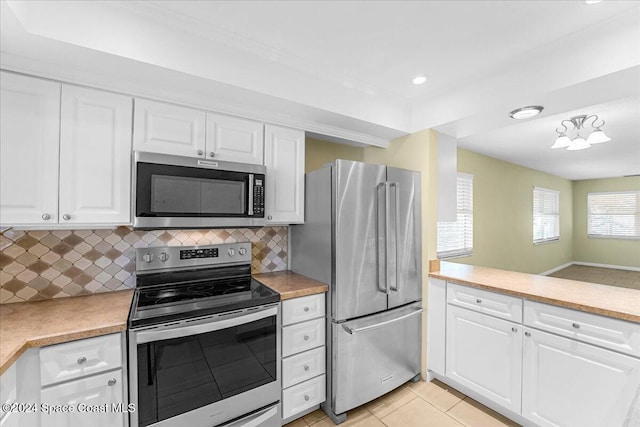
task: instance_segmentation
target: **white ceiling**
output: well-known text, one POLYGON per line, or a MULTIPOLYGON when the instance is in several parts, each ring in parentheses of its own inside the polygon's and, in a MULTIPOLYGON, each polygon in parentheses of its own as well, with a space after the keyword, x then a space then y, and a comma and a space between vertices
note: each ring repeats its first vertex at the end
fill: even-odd
POLYGON ((298 126, 339 139, 383 146, 391 138, 430 127, 457 137, 461 147, 571 179, 594 178, 640 174, 640 2, 607 0, 595 5, 574 1, 187 1, 108 2, 8 1, 2 3, 1 67, 167 99, 298 126), (599 114, 607 123, 604 129, 614 141, 579 152, 550 150, 560 120, 578 114, 599 114), (546 107, 540 117, 520 123, 507 118, 508 111, 531 103, 546 107), (430 80, 423 86, 411 85, 412 77, 424 73, 430 80))

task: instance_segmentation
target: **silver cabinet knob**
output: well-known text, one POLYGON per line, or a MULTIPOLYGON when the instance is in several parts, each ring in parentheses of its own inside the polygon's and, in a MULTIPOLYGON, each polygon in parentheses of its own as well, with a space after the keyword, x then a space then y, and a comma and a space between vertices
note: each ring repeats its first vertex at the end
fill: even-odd
POLYGON ((86 363, 87 360, 85 356, 82 356, 77 359, 77 363, 78 365, 82 365, 82 364, 86 363))
POLYGON ((214 156, 215 158, 215 153, 214 152, 210 152, 209 155, 209 156, 213 158, 214 156))
POLYGON ((309 401, 310 397, 310 396, 305 394, 304 397, 305 401, 309 401))
POLYGON ((304 335, 304 340, 307 341, 311 338, 307 335, 304 335))
POLYGON ((45 220, 45 221, 50 219, 51 218, 50 214, 46 213, 45 212, 42 216, 42 219, 45 220))
POLYGON ((272 216, 270 214, 267 218, 268 220, 272 220, 272 216))
POLYGON ((476 299, 477 304, 478 303, 481 303, 483 301, 480 299, 476 299))
POLYGON ((308 312, 309 311, 309 307, 307 306, 305 306, 304 309, 305 312, 308 312))
POLYGON ((519 330, 515 327, 513 327, 511 328, 512 332, 516 332, 519 330))
POLYGON ((204 154, 203 150, 197 150, 197 154, 201 156, 202 155, 204 154))
POLYGON ((71 219, 71 215, 69 214, 64 214, 63 217, 63 219, 67 221, 71 219))
POLYGON ((573 323, 572 326, 573 328, 578 329, 580 328, 580 325, 577 323, 573 323))
POLYGON ((108 386, 114 386, 116 384, 117 380, 114 378, 112 378, 108 380, 108 386))
POLYGON ((524 335, 528 337, 532 336, 531 335, 531 333, 529 332, 525 332, 524 335))
POLYGON ((310 367, 307 365, 305 365, 304 368, 305 371, 309 371, 310 367))

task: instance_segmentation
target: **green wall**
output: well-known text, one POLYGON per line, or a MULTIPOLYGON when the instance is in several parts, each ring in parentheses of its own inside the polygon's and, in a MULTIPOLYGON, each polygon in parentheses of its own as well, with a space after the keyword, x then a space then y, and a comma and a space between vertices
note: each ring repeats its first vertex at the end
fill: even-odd
POLYGON ((462 263, 530 273, 541 273, 572 261, 573 251, 573 196, 572 181, 462 149, 458 149, 458 171, 473 175, 473 205, 474 209, 473 222, 473 256, 454 259, 452 261, 462 263), (533 245, 533 199, 532 190, 536 186, 560 191, 560 240, 537 245, 533 245))
POLYGON ((573 245, 574 261, 601 264, 635 267, 640 267, 640 240, 592 238, 587 238, 587 192, 634 191, 640 190, 640 177, 631 177, 589 180, 573 181, 574 228, 573 245))
POLYGON ((305 172, 309 172, 318 169, 327 163, 337 159, 360 161, 364 161, 364 148, 343 144, 339 144, 315 139, 307 137, 305 148, 305 172))

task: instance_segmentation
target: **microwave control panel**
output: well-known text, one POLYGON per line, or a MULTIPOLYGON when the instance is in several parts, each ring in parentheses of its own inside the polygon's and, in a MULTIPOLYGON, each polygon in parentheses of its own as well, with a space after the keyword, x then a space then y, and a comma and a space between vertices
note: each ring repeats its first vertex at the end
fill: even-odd
POLYGON ((264 205, 265 207, 264 198, 264 190, 263 179, 255 179, 253 190, 253 208, 254 216, 264 216, 264 205))

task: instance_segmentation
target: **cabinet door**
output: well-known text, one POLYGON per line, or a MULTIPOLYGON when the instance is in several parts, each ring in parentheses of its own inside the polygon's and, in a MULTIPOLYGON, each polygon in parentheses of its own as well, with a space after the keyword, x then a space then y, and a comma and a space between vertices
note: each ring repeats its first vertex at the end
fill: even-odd
POLYGON ((52 405, 70 405, 74 408, 73 412, 41 413, 41 421, 43 426, 75 426, 114 427, 123 426, 127 405, 123 398, 122 370, 118 370, 84 378, 43 389, 41 393, 42 404, 52 405))
POLYGON ((60 137, 60 223, 87 224, 97 223, 104 224, 130 224, 131 125, 132 107, 132 99, 126 96, 100 91, 64 85, 62 92, 61 128, 60 137))
POLYGON ((464 385, 514 412, 519 413, 521 408, 522 339, 522 327, 517 324, 448 304, 447 311, 446 354, 446 375, 464 385))
POLYGON ((0 72, 0 93, 0 169, 1 173, 0 188, 0 217, 3 225, 58 223, 58 175, 60 84, 44 80, 0 72))
POLYGON ((211 113, 207 113, 206 118, 206 156, 209 158, 214 158, 218 160, 263 165, 263 149, 264 145, 263 124, 259 122, 223 115, 211 113))
POLYGON ((134 150, 194 157, 204 157, 205 143, 205 129, 206 113, 200 110, 174 105, 140 99, 136 99, 133 136, 133 146, 134 150))
POLYGON ((640 360, 615 352, 525 327, 523 363, 523 386, 522 415, 537 424, 543 426, 622 426, 640 402, 640 360))
POLYGON ((303 131, 269 125, 265 125, 265 166, 267 167, 265 204, 268 223, 290 224, 304 222, 304 184, 305 162, 305 136, 303 131))

